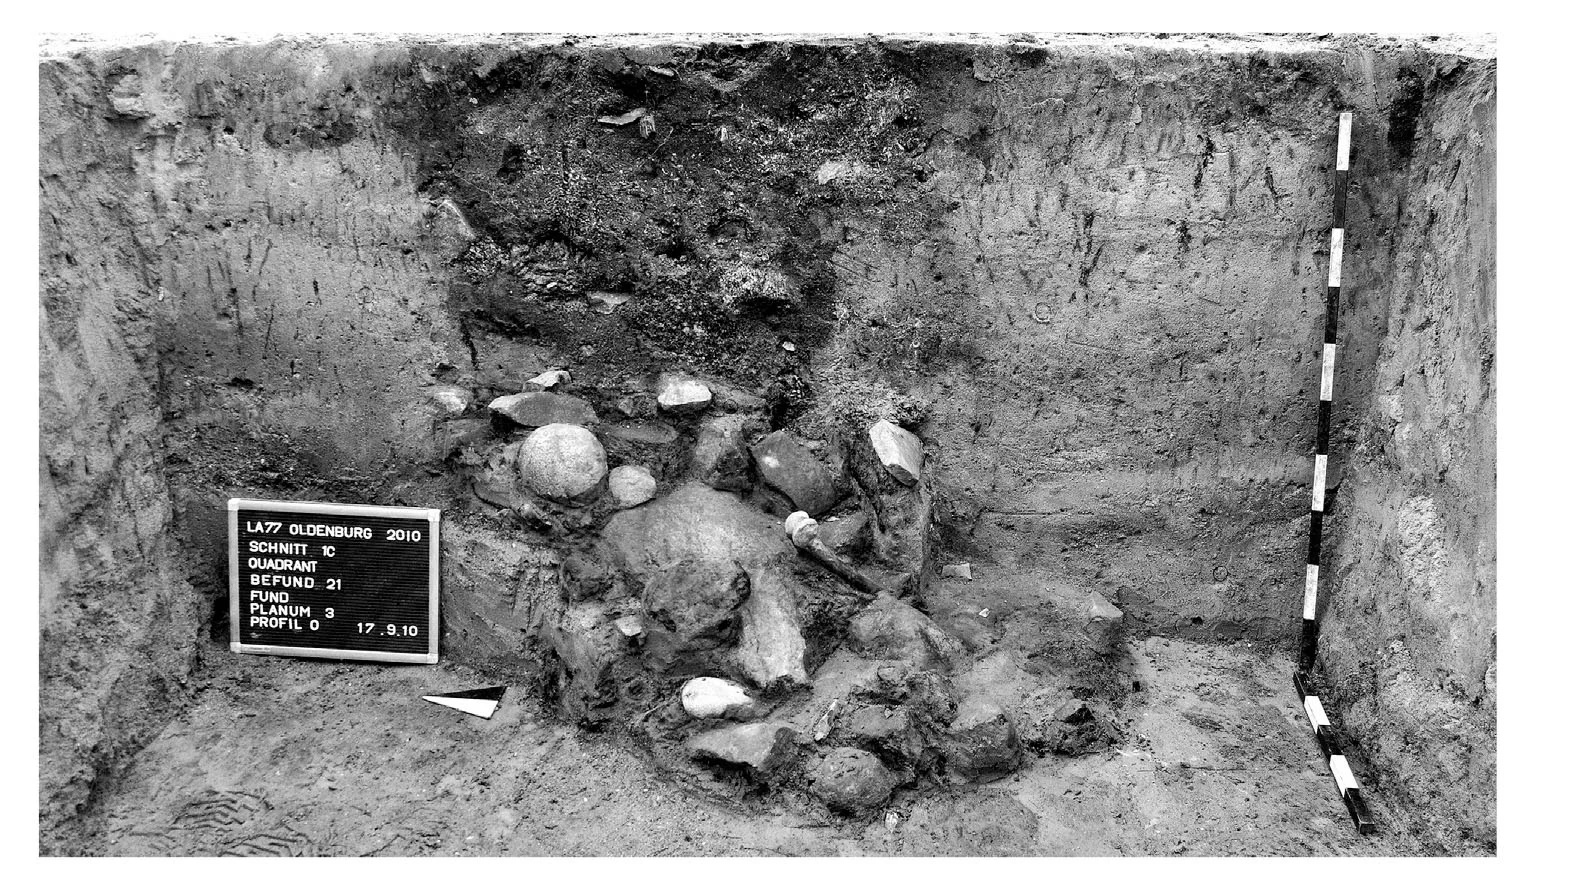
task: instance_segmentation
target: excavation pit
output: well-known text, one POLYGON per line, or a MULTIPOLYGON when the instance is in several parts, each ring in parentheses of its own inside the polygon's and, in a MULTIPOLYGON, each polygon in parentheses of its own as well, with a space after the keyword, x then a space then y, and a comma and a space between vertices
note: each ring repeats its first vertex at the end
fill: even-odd
POLYGON ((104 854, 1441 854, 1494 850, 1494 59, 1488 47, 1455 39, 1122 37, 406 39, 47 45, 41 64, 42 404, 41 851, 104 854), (442 510, 442 664, 430 668, 237 656, 226 647, 225 505, 232 497, 428 507, 442 510), (1328 468, 1318 685, 1378 818, 1379 834, 1356 834, 1294 690, 1333 211, 1334 145, 1341 111, 1355 123, 1328 468), (495 684, 510 690, 489 721, 423 702, 422 696, 495 684))

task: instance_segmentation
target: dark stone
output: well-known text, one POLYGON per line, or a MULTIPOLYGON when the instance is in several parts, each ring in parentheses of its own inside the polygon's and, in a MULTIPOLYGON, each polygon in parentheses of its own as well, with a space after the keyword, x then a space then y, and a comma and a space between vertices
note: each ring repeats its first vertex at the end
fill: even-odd
POLYGON ((642 600, 646 615, 668 633, 674 636, 680 649, 706 649, 730 643, 736 639, 738 626, 737 608, 749 594, 749 580, 744 571, 736 566, 688 559, 646 575, 642 600))
POLYGON ((560 581, 562 588, 570 601, 575 602, 602 597, 611 588, 616 577, 614 572, 610 567, 582 554, 572 554, 563 560, 560 567, 560 581))
POLYGON ((723 491, 746 492, 752 487, 752 459, 743 439, 744 418, 734 415, 709 419, 701 424, 692 459, 692 473, 711 487, 723 491))
POLYGON ((807 448, 798 442, 783 429, 765 437, 755 444, 751 451, 757 465, 760 476, 772 487, 790 499, 797 508, 816 518, 831 509, 838 502, 838 493, 831 471, 807 448))
POLYGON ((817 764, 811 774, 811 784, 813 792, 833 808, 846 813, 860 813, 885 804, 897 782, 896 776, 884 766, 876 756, 866 751, 846 747, 834 750, 817 764))
POLYGON ((870 512, 872 519, 871 549, 875 560, 886 568, 907 574, 913 583, 932 575, 937 569, 937 533, 932 522, 934 491, 928 480, 921 480, 912 485, 901 482, 884 466, 872 447, 867 433, 859 433, 844 440, 845 470, 857 485, 863 502, 870 512))
POLYGON ((849 622, 848 644, 857 653, 871 658, 904 660, 918 668, 950 671, 965 653, 963 644, 945 632, 921 612, 884 592, 849 622))
POLYGON ((599 602, 587 602, 564 608, 552 604, 539 619, 539 634, 561 665, 556 693, 566 713, 578 722, 598 721, 607 718, 619 698, 612 670, 625 653, 626 639, 607 616, 599 602))
POLYGON ((868 549, 870 537, 870 517, 867 510, 857 510, 846 515, 821 521, 817 530, 817 536, 833 551, 842 556, 853 558, 863 555, 868 549))
POLYGON ((951 738, 946 750, 949 771, 964 780, 974 782, 999 778, 1018 769, 1022 761, 1022 746, 1011 722, 1000 705, 986 698, 974 697, 960 703, 957 716, 949 728, 951 738))
POLYGON ((1105 749, 1113 743, 1117 736, 1115 730, 1105 721, 1096 715, 1089 703, 1079 699, 1070 699, 1059 706, 1042 730, 1041 738, 1047 750, 1058 755, 1076 756, 1094 753, 1105 749))
POLYGON ((946 724, 955 719, 957 708, 955 694, 947 677, 935 671, 914 669, 895 665, 885 665, 876 670, 876 695, 889 703, 906 705, 924 719, 946 724))

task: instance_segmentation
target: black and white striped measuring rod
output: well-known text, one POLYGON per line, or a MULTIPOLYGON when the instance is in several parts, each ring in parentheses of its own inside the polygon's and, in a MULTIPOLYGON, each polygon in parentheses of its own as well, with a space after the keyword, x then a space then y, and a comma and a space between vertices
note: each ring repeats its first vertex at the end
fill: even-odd
POLYGON ((1297 670, 1294 675, 1295 687, 1301 699, 1323 757, 1327 762, 1344 803, 1359 833, 1368 834, 1376 832, 1376 824, 1362 797, 1360 789, 1346 756, 1342 753, 1337 736, 1323 708, 1319 697, 1311 691, 1307 677, 1297 670))
POLYGON ((1337 348, 1336 343, 1348 181, 1352 113, 1341 113, 1339 124, 1336 169, 1334 174, 1333 225, 1331 232, 1327 295, 1317 428, 1303 612, 1300 669, 1308 671, 1314 662, 1318 643, 1317 600, 1320 577, 1320 557, 1323 515, 1325 507, 1331 409, 1337 348))

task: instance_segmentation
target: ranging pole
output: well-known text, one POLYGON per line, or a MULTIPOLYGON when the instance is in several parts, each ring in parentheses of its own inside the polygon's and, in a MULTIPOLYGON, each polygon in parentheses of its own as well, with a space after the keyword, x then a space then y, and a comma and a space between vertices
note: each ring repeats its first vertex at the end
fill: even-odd
POLYGON ((1294 682, 1317 741, 1347 809, 1360 834, 1375 833, 1376 825, 1362 798, 1361 791, 1318 696, 1310 688, 1308 675, 1316 659, 1318 639, 1317 602, 1320 579, 1320 553, 1325 502, 1333 383, 1337 354, 1337 331, 1351 139, 1352 113, 1340 114, 1336 166, 1334 174, 1333 225, 1331 232, 1327 295, 1318 414, 1299 663, 1294 682))
POLYGON ((1352 113, 1342 113, 1340 117, 1336 167, 1334 175, 1333 226, 1331 233, 1326 310, 1311 504, 1300 658, 1301 670, 1309 671, 1315 660, 1318 637, 1316 606, 1320 577, 1320 557, 1323 518, 1325 506, 1330 423, 1336 354, 1338 311, 1341 282, 1351 136, 1352 113))

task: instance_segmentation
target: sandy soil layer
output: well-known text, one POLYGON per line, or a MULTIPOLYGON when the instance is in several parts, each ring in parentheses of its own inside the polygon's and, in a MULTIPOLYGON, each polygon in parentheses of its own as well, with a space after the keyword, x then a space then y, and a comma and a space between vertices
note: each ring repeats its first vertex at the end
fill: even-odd
POLYGON ((899 793, 887 811, 867 820, 842 819, 795 797, 730 805, 685 781, 665 778, 628 748, 549 718, 513 691, 492 720, 479 720, 419 700, 420 694, 474 687, 485 681, 475 672, 453 664, 429 668, 345 664, 229 655, 219 650, 197 702, 140 754, 122 784, 102 801, 106 853, 116 855, 1175 855, 1419 855, 1425 848, 1398 824, 1395 808, 1376 803, 1386 833, 1363 839, 1354 832, 1292 696, 1286 658, 1244 647, 1148 638, 1129 649, 1141 687, 1123 710, 1134 738, 1104 753, 1076 758, 1043 758, 1002 782, 962 792, 899 793))

